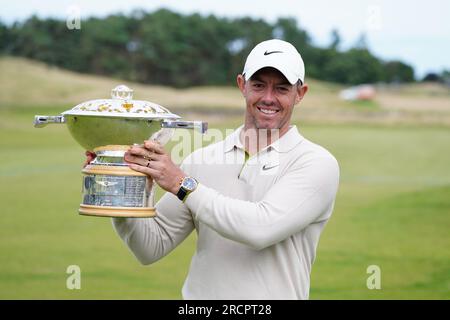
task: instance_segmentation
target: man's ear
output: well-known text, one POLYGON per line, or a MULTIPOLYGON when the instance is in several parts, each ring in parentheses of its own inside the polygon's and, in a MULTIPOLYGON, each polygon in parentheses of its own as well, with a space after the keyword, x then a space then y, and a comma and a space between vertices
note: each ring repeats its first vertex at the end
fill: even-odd
POLYGON ((299 84, 297 87, 297 92, 295 102, 295 104, 299 103, 303 98, 308 90, 308 86, 306 83, 300 86, 299 84))
POLYGON ((244 94, 245 90, 245 79, 243 75, 242 74, 238 74, 236 79, 238 87, 243 95, 246 95, 244 94))

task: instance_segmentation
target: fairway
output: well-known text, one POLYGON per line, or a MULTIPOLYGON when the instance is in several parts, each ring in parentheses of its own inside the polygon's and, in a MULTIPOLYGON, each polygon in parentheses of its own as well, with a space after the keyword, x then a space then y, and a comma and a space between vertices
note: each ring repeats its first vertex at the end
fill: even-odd
MULTIPOLYGON (((322 236, 312 274, 311 299, 416 299, 448 298, 450 294, 450 261, 448 229, 450 221, 450 153, 448 149, 450 129, 437 127, 396 127, 341 125, 304 125, 297 123, 304 136, 326 147, 337 157, 341 168, 341 182, 334 213, 322 236), (372 264, 381 268, 381 290, 369 290, 366 285, 367 276, 366 270, 372 264)), ((80 200, 81 178, 80 169, 84 159, 83 150, 73 140, 64 126, 51 126, 39 130, 32 127, 33 111, 2 111, 0 123, 1 177, 0 192, 2 203, 0 219, 0 299, 180 299, 181 289, 195 246, 196 239, 194 234, 164 259, 150 266, 141 266, 114 232, 110 219, 79 216, 77 210, 80 200), (81 290, 66 289, 66 270, 69 265, 78 265, 81 269, 81 290)), ((237 127, 239 120, 219 124, 212 123, 210 127, 224 129, 237 127)))

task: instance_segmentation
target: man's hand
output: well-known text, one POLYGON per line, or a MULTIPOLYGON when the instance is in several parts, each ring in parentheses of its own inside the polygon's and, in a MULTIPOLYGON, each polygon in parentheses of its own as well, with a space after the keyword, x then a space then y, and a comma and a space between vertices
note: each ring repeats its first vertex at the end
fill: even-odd
POLYGON ((154 179, 155 182, 163 189, 176 195, 179 190, 181 181, 186 175, 178 166, 174 164, 170 157, 160 144, 154 141, 146 140, 143 146, 132 146, 125 154, 125 161, 130 163, 130 168, 134 170, 145 174, 154 179))
POLYGON ((92 161, 96 158, 96 154, 95 153, 90 151, 86 151, 85 154, 87 158, 86 159, 85 163, 83 164, 83 168, 87 166, 92 161))

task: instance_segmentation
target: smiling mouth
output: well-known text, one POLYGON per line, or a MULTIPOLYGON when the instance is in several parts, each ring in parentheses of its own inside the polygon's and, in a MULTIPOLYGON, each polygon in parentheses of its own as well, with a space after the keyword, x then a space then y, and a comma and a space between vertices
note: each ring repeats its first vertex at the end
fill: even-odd
POLYGON ((271 115, 275 114, 279 112, 279 110, 268 109, 266 108, 257 107, 258 110, 262 113, 266 115, 271 115))

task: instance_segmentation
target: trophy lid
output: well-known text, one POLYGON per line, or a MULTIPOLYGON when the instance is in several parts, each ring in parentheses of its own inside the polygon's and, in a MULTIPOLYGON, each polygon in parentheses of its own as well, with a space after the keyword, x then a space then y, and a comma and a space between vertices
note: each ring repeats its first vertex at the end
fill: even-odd
POLYGON ((87 101, 79 104, 73 108, 61 114, 65 116, 89 116, 112 117, 130 118, 153 119, 176 119, 181 118, 177 115, 172 113, 167 109, 155 103, 141 100, 132 100, 133 96, 133 90, 124 85, 120 85, 111 90, 111 99, 99 99, 87 101))

